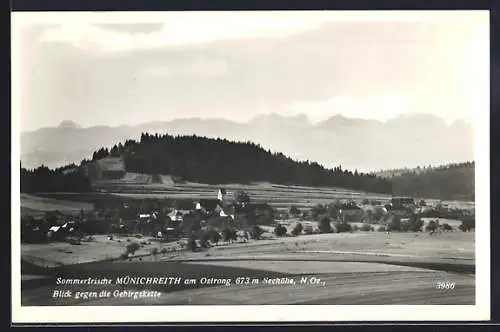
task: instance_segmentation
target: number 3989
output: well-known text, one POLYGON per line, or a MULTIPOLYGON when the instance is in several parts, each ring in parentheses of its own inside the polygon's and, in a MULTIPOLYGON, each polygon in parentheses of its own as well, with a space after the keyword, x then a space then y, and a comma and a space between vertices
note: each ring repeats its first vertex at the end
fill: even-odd
POLYGON ((435 288, 439 290, 451 290, 455 288, 455 282, 445 281, 440 281, 436 283, 435 288))

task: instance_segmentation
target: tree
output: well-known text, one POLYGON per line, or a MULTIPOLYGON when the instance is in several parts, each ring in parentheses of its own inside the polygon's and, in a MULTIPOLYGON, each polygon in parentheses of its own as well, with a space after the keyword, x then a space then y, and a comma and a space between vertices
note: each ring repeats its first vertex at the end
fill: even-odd
POLYGON ((214 229, 210 229, 208 232, 209 238, 209 240, 213 243, 217 245, 218 243, 222 238, 222 237, 219 232, 214 229))
POLYGON ((188 239, 187 245, 187 249, 194 252, 197 250, 197 246, 196 242, 197 238, 195 235, 191 235, 188 239))
POLYGON ((139 251, 140 246, 137 242, 132 242, 126 246, 126 254, 131 254, 133 255, 138 249, 139 251))
POLYGON ((232 241, 236 241, 238 237, 237 235, 237 231, 235 229, 231 229, 231 239, 232 241))
POLYGON ((388 231, 394 231, 398 232, 401 231, 401 218, 398 216, 393 216, 392 220, 390 222, 387 227, 388 231))
POLYGON ((287 231, 286 227, 280 224, 279 224, 275 227, 274 232, 276 236, 281 237, 285 235, 287 231))
POLYGON ((231 242, 233 237, 233 233, 232 229, 228 228, 224 228, 222 232, 222 237, 223 241, 227 243, 231 242))
POLYGON ((297 206, 293 205, 289 208, 289 212, 291 216, 296 217, 300 215, 301 213, 300 209, 297 206))
POLYGON ((329 233, 333 232, 333 230, 330 224, 330 219, 326 216, 320 220, 319 225, 318 227, 321 233, 329 233))
POLYGON ((311 216, 313 220, 319 220, 320 215, 328 214, 327 213, 327 209, 324 205, 320 204, 318 204, 312 208, 311 211, 311 216))
POLYGON ((234 195, 234 201, 236 205, 243 207, 248 206, 250 202, 250 198, 248 194, 242 190, 238 190, 240 191, 236 191, 234 195))
POLYGON ((204 248, 208 248, 209 246, 210 236, 210 232, 208 231, 205 232, 204 231, 201 237, 201 246, 204 248))
POLYGON ((432 220, 426 225, 425 230, 430 232, 434 232, 436 231, 438 226, 436 222, 433 220, 432 220))
POLYGON ((350 223, 346 222, 339 222, 335 223, 335 226, 337 233, 348 232, 352 232, 353 230, 353 229, 350 223))
POLYGON ((461 225, 461 230, 466 231, 470 231, 475 228, 475 217, 470 217, 466 218, 463 218, 461 225))
POLYGON ((362 231, 373 231, 373 227, 371 225, 367 224, 363 224, 363 226, 359 229, 362 231))
POLYGON ((444 223, 443 226, 443 230, 448 231, 453 231, 452 225, 451 227, 448 223, 444 223))
POLYGON ((252 239, 254 239, 259 240, 264 232, 264 230, 260 227, 257 225, 255 225, 252 229, 250 235, 252 239))
POLYGON ((417 215, 413 214, 410 218, 409 223, 410 221, 410 224, 409 231, 414 232, 419 232, 421 231, 424 224, 423 220, 421 219, 419 215, 417 215))
POLYGON ((303 227, 301 223, 297 223, 293 229, 292 231, 292 235, 297 236, 301 234, 303 230, 303 227))

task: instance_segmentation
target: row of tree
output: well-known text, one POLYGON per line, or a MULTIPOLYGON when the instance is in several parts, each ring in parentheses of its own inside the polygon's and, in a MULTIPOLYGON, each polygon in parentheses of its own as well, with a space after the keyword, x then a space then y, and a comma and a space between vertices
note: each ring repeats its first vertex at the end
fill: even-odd
POLYGON ((462 200, 475 201, 475 166, 474 162, 466 162, 468 163, 454 164, 431 169, 425 172, 414 172, 410 171, 400 175, 391 178, 393 192, 395 195, 432 198, 450 200, 462 200))
MULTIPOLYGON (((193 136, 150 135, 146 133, 141 135, 140 141, 128 140, 110 148, 102 148, 94 152, 92 157, 93 161, 110 156, 123 156, 127 171, 156 175, 161 174, 169 174, 176 178, 209 184, 242 183, 264 181, 280 184, 291 184, 313 186, 331 186, 377 193, 454 200, 475 200, 474 169, 474 162, 459 163, 421 169, 405 170, 397 175, 386 179, 372 174, 366 174, 344 170, 340 166, 333 169, 326 169, 317 163, 308 161, 298 162, 279 153, 272 153, 253 143, 232 142, 224 139, 215 139, 193 136)), ((78 166, 72 164, 52 171, 44 166, 33 170, 21 169, 21 192, 45 192, 62 191, 83 192, 91 190, 89 178, 81 171, 75 172, 66 172, 78 166)), ((82 165, 91 165, 91 160, 83 160, 82 165)), ((92 178, 92 167, 87 167, 88 173, 92 178)))
POLYGON ((88 177, 80 170, 72 171, 67 167, 52 170, 43 165, 35 169, 29 170, 21 167, 20 176, 20 189, 21 193, 52 192, 87 192, 92 191, 91 183, 88 177))
POLYGON ((311 186, 333 186, 379 193, 392 193, 392 187, 390 181, 379 178, 372 174, 366 174, 344 170, 340 166, 333 169, 326 169, 317 163, 308 161, 298 162, 280 153, 273 153, 252 142, 232 142, 225 139, 213 139, 194 135, 190 136, 151 135, 143 133, 139 142, 128 139, 124 144, 115 145, 111 150, 103 148, 94 153, 93 158, 95 160, 108 156, 124 156, 126 170, 132 172, 151 174, 169 174, 190 181, 213 184, 236 183, 246 183, 258 181, 265 181, 280 184, 291 184, 311 186))

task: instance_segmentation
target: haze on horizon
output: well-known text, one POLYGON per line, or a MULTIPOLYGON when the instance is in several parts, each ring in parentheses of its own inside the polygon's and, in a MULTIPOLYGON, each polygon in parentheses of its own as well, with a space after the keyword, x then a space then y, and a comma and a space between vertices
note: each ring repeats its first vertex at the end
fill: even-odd
POLYGON ((486 60, 484 46, 489 47, 489 18, 487 12, 360 12, 354 13, 324 12, 195 12, 142 14, 136 13, 67 13, 56 15, 48 13, 13 13, 13 27, 22 27, 13 36, 19 44, 18 52, 21 132, 59 125, 62 121, 70 120, 84 127, 99 125, 133 125, 154 121, 167 121, 179 118, 223 118, 240 122, 248 121, 258 115, 274 113, 287 116, 306 114, 314 123, 338 114, 348 117, 383 120, 402 114, 427 113, 437 115, 449 123, 461 119, 473 124, 475 107, 484 94, 478 86, 485 87, 482 63, 486 60))

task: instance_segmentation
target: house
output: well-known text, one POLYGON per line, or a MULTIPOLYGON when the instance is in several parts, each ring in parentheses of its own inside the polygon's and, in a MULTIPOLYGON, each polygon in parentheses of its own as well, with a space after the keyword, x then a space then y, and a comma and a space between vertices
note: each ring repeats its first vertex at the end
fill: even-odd
POLYGON ((232 193, 228 191, 224 188, 219 188, 217 196, 218 200, 222 202, 222 201, 231 200, 232 198, 232 193))
POLYGON ((356 202, 352 201, 344 203, 342 203, 339 207, 338 214, 340 218, 344 221, 359 221, 359 219, 363 217, 364 213, 364 211, 356 202))
POLYGON ((167 215, 172 222, 181 222, 183 219, 184 215, 185 214, 180 211, 175 209, 172 211, 167 215))
POLYGON ((234 206, 226 205, 221 206, 219 205, 216 209, 216 211, 220 217, 229 217, 233 219, 234 221, 235 217, 235 210, 234 206))
POLYGON ((196 210, 203 210, 207 212, 212 212, 216 210, 218 206, 219 206, 221 205, 221 201, 218 199, 200 199, 196 204, 196 210))
POLYGON ((417 205, 416 204, 414 198, 410 197, 393 197, 391 200, 391 205, 392 209, 404 209, 408 207, 412 207, 417 205))
POLYGON ((226 189, 222 188, 219 188, 217 197, 219 201, 223 201, 226 197, 227 193, 226 189))
POLYGON ((97 177, 100 179, 114 180, 121 179, 125 176, 126 173, 124 161, 121 157, 113 157, 109 156, 96 161, 97 171, 97 177))

